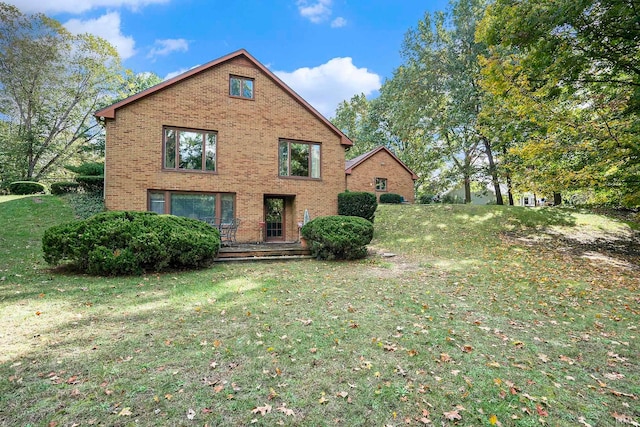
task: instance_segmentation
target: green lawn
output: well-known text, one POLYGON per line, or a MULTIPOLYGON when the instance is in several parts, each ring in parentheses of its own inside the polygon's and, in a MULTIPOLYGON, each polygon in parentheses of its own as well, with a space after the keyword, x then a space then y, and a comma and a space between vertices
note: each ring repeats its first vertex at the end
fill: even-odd
POLYGON ((534 209, 512 207, 445 205, 381 206, 376 214, 376 233, 369 258, 355 262, 299 261, 225 264, 194 272, 175 272, 138 277, 98 278, 48 270, 41 257, 40 238, 47 227, 74 218, 65 200, 50 195, 0 201, 0 425, 43 426, 97 425, 354 426, 414 425, 593 426, 640 423, 639 265, 637 235, 627 224, 605 217, 558 208, 534 209))

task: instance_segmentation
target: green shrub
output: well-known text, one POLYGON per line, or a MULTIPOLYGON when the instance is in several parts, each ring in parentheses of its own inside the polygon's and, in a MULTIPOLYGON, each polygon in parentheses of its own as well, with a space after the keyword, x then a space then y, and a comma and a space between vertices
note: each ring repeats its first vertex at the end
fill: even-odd
POLYGON ((9 184, 9 190, 11 194, 18 195, 25 195, 41 193, 46 193, 46 187, 42 183, 31 181, 16 181, 9 184))
POLYGON ((380 203, 393 204, 401 204, 403 200, 403 198, 401 195, 393 193, 384 193, 380 195, 380 203))
POLYGON ((418 203, 423 204, 427 204, 436 203, 436 196, 432 194, 421 194, 418 198, 418 203))
POLYGON ((75 178, 78 183, 82 189, 86 192, 91 193, 102 193, 104 186, 104 176, 93 176, 89 175, 87 176, 78 176, 75 178))
POLYGON ((104 187, 104 163, 89 162, 76 166, 67 165, 65 168, 77 174, 75 179, 79 184, 83 191, 90 193, 95 193, 102 192, 104 187))
POLYGON ((375 194, 366 192, 352 192, 346 191, 338 195, 338 214, 340 215, 361 217, 366 219, 373 223, 375 216, 375 212, 377 208, 377 200, 375 194))
POLYGON ((81 219, 85 219, 97 214, 105 211, 104 199, 101 193, 72 193, 65 196, 66 199, 73 209, 76 218, 81 219))
POLYGON ((357 216, 326 216, 316 218, 304 225, 301 230, 302 236, 307 240, 312 255, 318 259, 330 260, 335 259, 355 259, 364 258, 367 253, 366 245, 372 240, 374 228, 372 222, 357 216))
POLYGON ((73 166, 68 165, 64 167, 80 176, 104 176, 104 164, 95 162, 88 162, 82 164, 78 166, 73 166))
POLYGON ((45 231, 42 242, 45 261, 51 265, 58 265, 63 261, 70 261, 71 265, 81 271, 97 275, 116 275, 137 274, 177 268, 195 268, 209 265, 216 257, 220 244, 220 236, 218 230, 198 220, 168 215, 160 215, 150 212, 119 212, 113 211, 95 215, 88 219, 54 226, 45 231))
POLYGON ((70 193, 75 193, 80 185, 76 182, 56 182, 51 184, 51 193, 55 195, 60 195, 70 193))

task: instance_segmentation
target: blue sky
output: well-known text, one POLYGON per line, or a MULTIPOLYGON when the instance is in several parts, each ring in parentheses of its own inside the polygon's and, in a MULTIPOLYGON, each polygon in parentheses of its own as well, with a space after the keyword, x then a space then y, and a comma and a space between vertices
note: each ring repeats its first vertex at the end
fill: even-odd
POLYGON ((400 51, 404 35, 409 28, 415 27, 426 11, 445 10, 448 0, 177 0, 3 0, 16 6, 26 13, 41 12, 60 21, 72 32, 89 32, 107 39, 117 48, 123 60, 123 65, 137 73, 150 71, 167 78, 242 48, 246 49, 327 117, 332 118, 339 102, 361 92, 374 98, 380 86, 402 62, 400 51))

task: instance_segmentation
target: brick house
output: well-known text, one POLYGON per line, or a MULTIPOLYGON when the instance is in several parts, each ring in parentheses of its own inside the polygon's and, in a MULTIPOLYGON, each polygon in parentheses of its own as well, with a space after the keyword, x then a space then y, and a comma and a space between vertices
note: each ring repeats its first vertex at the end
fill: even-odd
POLYGON ((305 209, 314 217, 337 214, 337 195, 344 190, 344 169, 345 149, 353 143, 337 128, 245 50, 239 50, 189 71, 96 112, 95 116, 104 122, 106 127, 105 178, 105 205, 108 210, 146 210, 196 218, 218 223, 241 219, 236 235, 239 242, 271 241, 294 241, 298 239, 298 223, 302 221, 305 209))
POLYGON ((351 191, 359 191, 374 192, 379 199, 380 194, 387 192, 401 195, 406 202, 414 203, 414 183, 419 177, 412 171, 386 147, 380 146, 372 150, 346 162, 345 167, 345 188, 351 191))

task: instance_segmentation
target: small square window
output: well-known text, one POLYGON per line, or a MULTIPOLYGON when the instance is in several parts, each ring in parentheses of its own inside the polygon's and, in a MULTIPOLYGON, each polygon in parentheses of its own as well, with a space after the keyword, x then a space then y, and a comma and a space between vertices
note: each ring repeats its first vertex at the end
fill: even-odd
POLYGON ((376 191, 387 191, 387 179, 385 178, 375 178, 375 187, 376 191))
POLYGON ((234 76, 230 76, 230 94, 231 96, 249 99, 254 99, 254 80, 249 78, 234 76))

